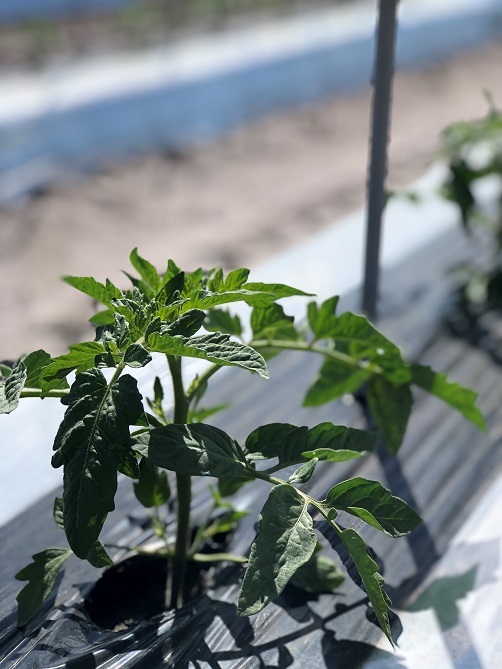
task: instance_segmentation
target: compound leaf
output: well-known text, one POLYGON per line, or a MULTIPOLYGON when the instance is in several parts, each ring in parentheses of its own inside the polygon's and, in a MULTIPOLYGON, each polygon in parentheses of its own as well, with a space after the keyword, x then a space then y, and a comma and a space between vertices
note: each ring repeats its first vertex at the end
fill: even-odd
POLYGON ((239 594, 238 607, 238 615, 245 616, 256 614, 281 593, 295 572, 310 559, 316 547, 317 540, 312 528, 312 519, 307 509, 307 503, 291 485, 281 484, 272 488, 269 497, 262 510, 259 526, 259 532, 252 545, 248 565, 239 594))
POLYGON ((52 460, 54 468, 64 465, 63 515, 65 532, 71 548, 78 557, 85 560, 98 537, 108 512, 114 510, 114 500, 117 484, 117 471, 121 470, 137 478, 137 465, 129 444, 129 426, 134 425, 144 412, 136 380, 126 374, 110 386, 101 372, 95 368, 77 375, 69 394, 61 401, 68 406, 54 442, 55 453, 52 460))

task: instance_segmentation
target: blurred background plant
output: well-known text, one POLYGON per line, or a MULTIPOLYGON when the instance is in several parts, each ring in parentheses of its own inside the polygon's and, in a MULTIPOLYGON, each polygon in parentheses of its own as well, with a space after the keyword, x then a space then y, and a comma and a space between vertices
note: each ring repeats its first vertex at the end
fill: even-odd
POLYGON ((499 315, 502 308, 502 113, 496 106, 488 93, 489 110, 486 116, 480 120, 469 122, 457 122, 445 127, 441 137, 441 156, 447 160, 448 175, 442 189, 443 196, 457 206, 462 226, 476 248, 471 261, 453 268, 458 281, 455 296, 455 304, 450 316, 450 324, 455 332, 469 338, 488 349, 498 361, 502 362, 502 339, 495 312, 499 315), (483 196, 488 190, 494 194, 488 199, 483 196))
POLYGON ((250 0, 122 0, 101 3, 80 1, 71 7, 69 3, 59 12, 44 12, 44 1, 40 2, 30 11, 29 6, 16 17, 15 10, 11 11, 13 20, 0 24, 0 62, 3 66, 26 66, 37 68, 54 59, 58 60, 87 54, 92 55, 118 50, 132 51, 163 44, 167 40, 180 40, 188 35, 211 31, 216 31, 265 17, 281 16, 304 11, 311 12, 321 8, 350 3, 355 0, 250 0))

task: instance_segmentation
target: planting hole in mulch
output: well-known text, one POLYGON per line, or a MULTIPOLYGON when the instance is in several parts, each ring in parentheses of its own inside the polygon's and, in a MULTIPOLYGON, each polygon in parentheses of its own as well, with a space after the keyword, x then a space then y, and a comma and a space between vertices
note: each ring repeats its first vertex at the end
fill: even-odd
MULTIPOLYGON (((91 620, 100 627, 108 630, 119 631, 126 629, 130 626, 165 612, 166 589, 170 564, 166 558, 153 555, 135 555, 106 570, 85 599, 84 606, 91 620)), ((185 601, 195 597, 201 593, 205 586, 204 570, 207 577, 207 566, 189 562, 187 566, 187 587, 185 593, 185 601)))

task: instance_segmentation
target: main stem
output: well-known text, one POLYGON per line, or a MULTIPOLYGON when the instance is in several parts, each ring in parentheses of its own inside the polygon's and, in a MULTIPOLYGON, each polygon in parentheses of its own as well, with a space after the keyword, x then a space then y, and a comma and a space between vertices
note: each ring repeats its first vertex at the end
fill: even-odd
MULTIPOLYGON (((183 597, 190 529, 191 483, 191 476, 177 474, 177 520, 176 539, 173 560, 173 568, 171 585, 170 608, 179 608, 183 603, 183 597)), ((187 421, 189 404, 185 395, 182 377, 180 357, 167 355, 167 358, 172 378, 174 394, 174 423, 184 425, 187 421)))

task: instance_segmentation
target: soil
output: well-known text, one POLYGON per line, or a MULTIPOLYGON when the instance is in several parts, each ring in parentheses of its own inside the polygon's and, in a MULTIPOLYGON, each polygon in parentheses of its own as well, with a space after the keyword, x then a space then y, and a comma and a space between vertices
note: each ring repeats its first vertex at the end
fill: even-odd
MULTIPOLYGON (((291 246, 363 205, 367 156, 370 92, 366 91, 269 117, 214 141, 173 154, 145 156, 78 181, 56 185, 47 192, 15 209, 0 211, 0 277, 3 287, 0 309, 0 359, 14 358, 40 346, 54 355, 65 352, 67 344, 93 336, 84 324, 91 313, 90 301, 58 280, 63 274, 92 275, 101 281, 107 276, 120 285, 125 284, 118 268, 128 269, 128 254, 133 247, 161 268, 170 256, 184 269, 221 264, 227 268, 241 266, 252 267, 291 246)), ((502 43, 494 43, 450 61, 432 64, 422 71, 397 73, 395 84, 392 141, 390 147, 390 188, 400 188, 421 175, 436 154, 440 130, 448 123, 482 116, 488 109, 482 90, 490 90, 497 105, 502 107, 502 43)))

